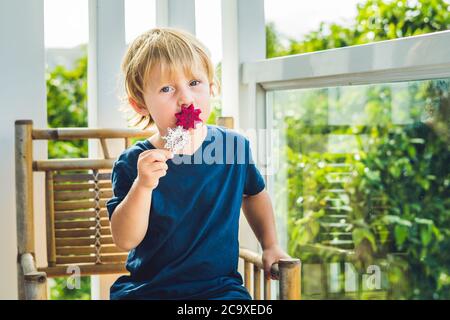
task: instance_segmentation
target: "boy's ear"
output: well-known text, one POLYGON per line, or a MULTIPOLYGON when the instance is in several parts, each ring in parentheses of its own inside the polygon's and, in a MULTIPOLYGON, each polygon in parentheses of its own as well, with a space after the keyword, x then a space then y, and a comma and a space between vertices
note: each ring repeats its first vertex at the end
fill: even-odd
POLYGON ((135 100, 130 97, 128 99, 129 103, 135 111, 139 114, 144 116, 148 115, 148 110, 144 107, 140 106, 135 100))

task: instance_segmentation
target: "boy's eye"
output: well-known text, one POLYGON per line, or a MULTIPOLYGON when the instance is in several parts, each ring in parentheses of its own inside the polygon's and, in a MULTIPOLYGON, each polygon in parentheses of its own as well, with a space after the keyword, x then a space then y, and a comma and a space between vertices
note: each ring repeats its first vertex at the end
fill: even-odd
MULTIPOLYGON (((164 87, 159 91, 166 93, 168 93, 170 88, 171 88, 170 86, 166 86, 164 87)), ((194 81, 191 81, 190 85, 196 86, 201 82, 197 80, 192 80, 194 81)))
POLYGON ((165 93, 166 93, 170 91, 164 89, 169 89, 171 88, 167 86, 165 87, 164 87, 160 90, 165 93))

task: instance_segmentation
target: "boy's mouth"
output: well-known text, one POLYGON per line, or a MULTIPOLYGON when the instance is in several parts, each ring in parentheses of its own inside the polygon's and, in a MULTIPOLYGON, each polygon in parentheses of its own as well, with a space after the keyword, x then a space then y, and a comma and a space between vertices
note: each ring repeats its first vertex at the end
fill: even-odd
POLYGON ((196 128, 196 124, 202 121, 199 116, 201 112, 201 110, 197 108, 196 107, 195 109, 193 104, 190 105, 186 107, 185 105, 181 106, 181 111, 175 114, 175 116, 177 119, 176 125, 178 126, 182 126, 184 130, 194 129, 196 128))

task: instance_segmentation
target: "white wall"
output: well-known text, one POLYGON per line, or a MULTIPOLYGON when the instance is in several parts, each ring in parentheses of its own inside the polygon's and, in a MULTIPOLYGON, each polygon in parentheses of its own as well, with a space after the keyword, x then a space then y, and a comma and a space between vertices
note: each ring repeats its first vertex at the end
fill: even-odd
MULTIPOLYGON (((43 4, 43 0, 18 0, 12 1, 0 0, 0 154, 3 162, 0 168, 0 176, 2 180, 0 184, 0 202, 2 206, 0 226, 0 256, 2 257, 0 267, 0 299, 17 299, 18 293, 17 289, 16 264, 17 257, 16 236, 16 226, 14 146, 14 121, 18 119, 33 119, 35 127, 45 127, 47 118, 46 109, 45 66, 43 4)), ((35 222, 42 221, 44 213, 44 204, 41 197, 36 196, 34 201, 35 207, 35 222)), ((46 159, 46 143, 38 141, 34 146, 34 157, 46 159)), ((45 245, 45 234, 43 238, 43 229, 39 228, 36 234, 36 246, 45 245)), ((35 179, 34 190, 36 195, 38 190, 43 190, 43 181, 35 179)), ((35 223, 39 227, 46 224, 35 223)))

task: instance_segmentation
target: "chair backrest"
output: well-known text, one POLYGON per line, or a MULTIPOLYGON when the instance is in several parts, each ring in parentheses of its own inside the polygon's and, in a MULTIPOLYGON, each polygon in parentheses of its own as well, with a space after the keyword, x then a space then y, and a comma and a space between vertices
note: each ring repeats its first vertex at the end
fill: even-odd
MULTIPOLYGON (((124 264, 127 256, 127 252, 122 251, 113 244, 106 207, 106 202, 108 198, 112 197, 111 172, 103 172, 99 169, 90 169, 85 172, 77 172, 69 170, 45 171, 46 187, 47 215, 47 254, 49 267, 65 266, 69 264, 75 264, 82 267, 88 265, 90 269, 85 271, 89 274, 103 272, 103 268, 107 272, 115 271, 124 272, 124 264)), ((52 275, 51 270, 47 270, 47 274, 52 275)))
MULTIPOLYGON (((113 196, 111 181, 111 171, 115 158, 111 158, 106 139, 123 139, 125 149, 129 147, 133 138, 144 139, 154 134, 155 130, 147 130, 107 128, 98 129, 84 128, 35 129, 31 120, 19 120, 15 122, 16 132, 16 155, 17 177, 16 181, 18 209, 17 213, 19 253, 35 253, 34 236, 32 188, 33 184, 33 172, 45 172, 45 194, 47 255, 48 267, 39 268, 39 271, 45 271, 48 277, 67 276, 67 267, 74 265, 79 266, 81 275, 88 275, 118 273, 127 273, 124 264, 128 254, 116 247, 113 242, 106 207, 106 201, 113 196), (83 158, 38 160, 33 159, 33 140, 74 140, 76 139, 99 139, 104 157, 100 159, 83 158)), ((234 126, 232 117, 219 117, 216 124, 230 128, 234 126)))
POLYGON ((112 239, 106 207, 106 201, 113 196, 111 181, 111 169, 115 159, 111 158, 105 139, 124 139, 124 149, 130 146, 132 138, 145 138, 154 134, 153 130, 72 128, 52 129, 33 129, 32 122, 18 120, 16 124, 17 187, 18 201, 22 207, 18 214, 18 231, 19 253, 35 253, 32 197, 30 193, 33 183, 33 172, 44 172, 45 176, 46 235, 48 267, 38 269, 46 272, 48 277, 65 276, 70 265, 78 266, 82 275, 121 273, 127 273, 124 264, 128 254, 115 246, 112 239), (33 159, 33 140, 99 139, 103 150, 104 159, 60 159, 38 160, 33 159))

